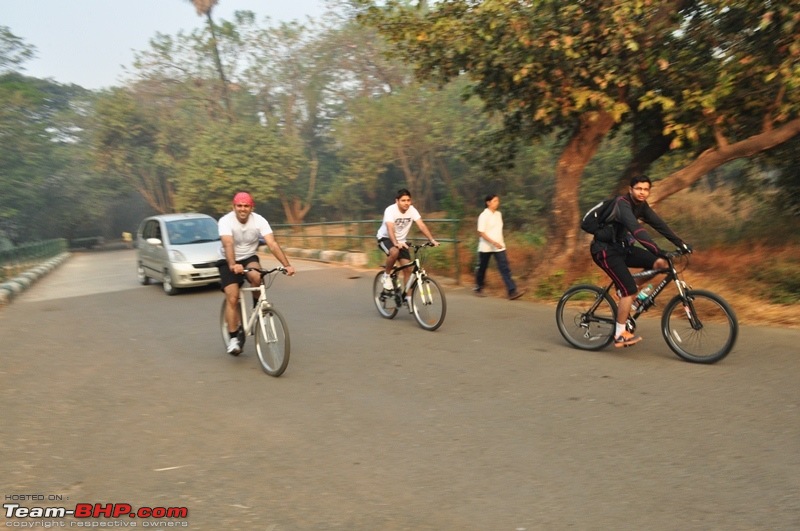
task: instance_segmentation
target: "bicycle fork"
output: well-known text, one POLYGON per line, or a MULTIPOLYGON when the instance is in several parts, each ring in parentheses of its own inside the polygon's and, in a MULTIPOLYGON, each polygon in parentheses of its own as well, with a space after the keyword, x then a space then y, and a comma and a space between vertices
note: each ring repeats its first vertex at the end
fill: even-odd
POLYGON ((414 274, 414 278, 410 279, 409 284, 416 283, 416 289, 418 289, 420 293, 420 299, 423 305, 429 305, 433 303, 432 297, 432 293, 430 288, 430 284, 424 282, 425 275, 424 271, 419 271, 414 274))
POLYGON ((258 309, 259 313, 258 320, 260 331, 267 343, 277 343, 278 337, 275 325, 275 319, 267 314, 266 316, 266 311, 270 308, 270 304, 264 300, 258 309))

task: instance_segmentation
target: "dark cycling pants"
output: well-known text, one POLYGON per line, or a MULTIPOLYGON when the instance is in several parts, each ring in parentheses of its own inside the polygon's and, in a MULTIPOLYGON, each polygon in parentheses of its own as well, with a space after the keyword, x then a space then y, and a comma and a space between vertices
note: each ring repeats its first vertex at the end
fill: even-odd
POLYGON ((639 290, 628 268, 651 269, 657 259, 655 255, 644 249, 632 246, 625 247, 619 246, 610 246, 606 249, 592 254, 593 261, 611 278, 622 297, 633 295, 639 290))

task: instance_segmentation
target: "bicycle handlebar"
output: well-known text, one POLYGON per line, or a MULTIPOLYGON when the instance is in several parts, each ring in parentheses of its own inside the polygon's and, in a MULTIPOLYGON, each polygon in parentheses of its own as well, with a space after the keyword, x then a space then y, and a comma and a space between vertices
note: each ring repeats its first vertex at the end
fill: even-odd
POLYGON ((244 268, 242 273, 247 273, 252 271, 259 272, 261 275, 263 277, 274 272, 280 272, 287 275, 287 270, 283 266, 279 266, 272 269, 267 270, 258 268, 244 268))
POLYGON ((679 248, 674 251, 667 252, 661 253, 663 257, 671 260, 677 257, 692 254, 693 251, 689 248, 679 248))
POLYGON ((434 247, 434 244, 429 241, 422 244, 418 244, 411 242, 405 242, 408 246, 414 248, 415 251, 425 247, 434 247))

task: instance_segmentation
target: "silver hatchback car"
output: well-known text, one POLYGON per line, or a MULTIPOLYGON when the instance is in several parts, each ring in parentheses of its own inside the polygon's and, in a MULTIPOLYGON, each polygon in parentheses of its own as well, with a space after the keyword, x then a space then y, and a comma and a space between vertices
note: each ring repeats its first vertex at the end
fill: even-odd
POLYGON ((151 216, 143 220, 137 231, 137 273, 139 282, 143 285, 147 285, 151 279, 162 282, 163 291, 169 295, 175 295, 180 288, 208 285, 220 281, 217 265, 219 259, 220 241, 217 222, 209 215, 194 213, 180 213, 151 216))

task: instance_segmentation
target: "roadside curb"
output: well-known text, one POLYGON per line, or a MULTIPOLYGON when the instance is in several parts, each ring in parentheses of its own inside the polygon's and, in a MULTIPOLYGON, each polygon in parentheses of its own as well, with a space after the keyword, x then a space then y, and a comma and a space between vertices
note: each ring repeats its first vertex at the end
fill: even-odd
POLYGON ((355 267, 365 267, 368 263, 368 254, 361 252, 338 251, 332 250, 306 249, 297 248, 284 248, 284 252, 287 256, 309 260, 314 260, 324 262, 332 262, 343 263, 355 267))
POLYGON ((33 268, 22 273, 18 276, 4 282, 0 284, 0 307, 10 304, 13 299, 26 290, 37 281, 67 260, 72 254, 68 252, 64 252, 53 258, 33 268))

